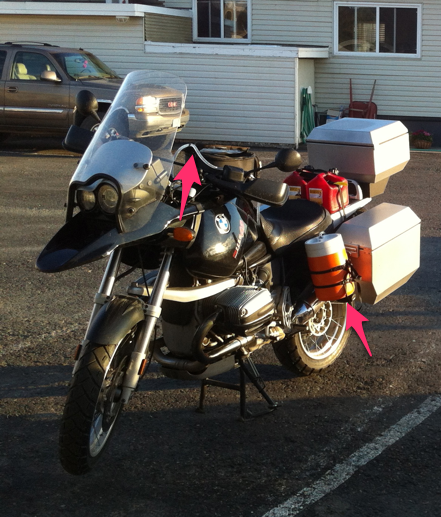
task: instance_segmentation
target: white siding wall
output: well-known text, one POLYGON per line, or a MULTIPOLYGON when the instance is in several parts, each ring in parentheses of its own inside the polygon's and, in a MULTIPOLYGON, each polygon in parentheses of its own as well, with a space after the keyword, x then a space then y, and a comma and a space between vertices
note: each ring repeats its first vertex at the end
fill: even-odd
POLYGON ((192 0, 165 0, 164 3, 164 7, 169 8, 190 9, 192 9, 192 0))
POLYGON ((125 74, 139 67, 146 68, 146 57, 144 53, 144 17, 131 17, 127 23, 120 23, 113 17, 83 16, 60 16, 0 15, 0 41, 41 41, 57 45, 84 49, 90 51, 96 55, 118 73, 125 74))
POLYGON ((127 23, 119 23, 112 17, 84 16, 58 16, 0 15, 0 41, 43 41, 62 46, 81 47, 94 53, 118 73, 123 75, 137 69, 152 69, 169 71, 183 77, 189 88, 187 104, 191 114, 190 122, 180 135, 182 139, 291 144, 297 143, 298 127, 295 122, 296 86, 295 72, 298 58, 292 57, 233 56, 228 55, 196 54, 182 52, 164 53, 164 44, 147 44, 144 53, 143 28, 143 17, 131 17, 127 23))
POLYGON ((280 44, 295 45, 299 44, 316 45, 329 45, 332 38, 332 10, 333 2, 329 0, 252 0, 252 43, 266 44, 280 44))
POLYGON ((368 100, 374 79, 378 79, 373 101, 378 105, 378 115, 391 116, 441 117, 441 29, 441 0, 397 0, 401 3, 420 3, 422 7, 422 58, 408 58, 380 56, 374 57, 333 56, 332 52, 334 24, 333 17, 333 0, 278 0, 271 2, 264 0, 253 0, 252 16, 253 20, 252 38, 255 43, 326 45, 331 48, 330 59, 318 59, 315 64, 316 100, 321 111, 349 103, 349 77, 353 80, 354 100, 368 100))
POLYGON ((181 139, 196 140, 207 140, 231 142, 246 142, 292 144, 296 142, 295 129, 295 71, 296 59, 228 56, 184 53, 165 54, 149 52, 149 47, 153 52, 154 46, 148 45, 147 52, 149 66, 153 69, 172 71, 184 79, 188 87, 187 107, 190 111, 190 122, 180 135, 181 139))

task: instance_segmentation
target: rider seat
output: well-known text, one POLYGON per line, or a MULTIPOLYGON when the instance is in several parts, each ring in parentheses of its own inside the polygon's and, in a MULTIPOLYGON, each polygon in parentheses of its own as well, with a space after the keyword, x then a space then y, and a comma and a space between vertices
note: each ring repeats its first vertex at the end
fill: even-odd
POLYGON ((320 205, 311 201, 303 199, 296 199, 294 200, 289 200, 281 207, 270 207, 261 212, 260 216, 262 227, 268 243, 272 251, 277 255, 283 254, 289 246, 305 241, 328 229, 332 222, 330 214, 320 205))

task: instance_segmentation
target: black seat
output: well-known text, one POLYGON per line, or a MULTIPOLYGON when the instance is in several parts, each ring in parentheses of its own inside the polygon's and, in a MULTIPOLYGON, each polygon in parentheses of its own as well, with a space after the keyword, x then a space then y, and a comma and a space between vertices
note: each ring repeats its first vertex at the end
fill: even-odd
POLYGON ((269 245, 276 255, 280 255, 284 253, 288 247, 296 243, 302 242, 317 235, 322 231, 326 231, 332 223, 330 215, 322 206, 314 202, 302 199, 289 200, 281 207, 271 207, 261 212, 260 216, 263 230, 269 245))

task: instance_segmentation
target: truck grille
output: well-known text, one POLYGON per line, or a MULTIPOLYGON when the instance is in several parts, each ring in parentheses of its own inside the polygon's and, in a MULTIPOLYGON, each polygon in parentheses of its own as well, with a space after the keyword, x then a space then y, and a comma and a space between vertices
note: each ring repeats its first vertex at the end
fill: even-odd
POLYGON ((181 110, 182 98, 177 97, 175 98, 161 98, 159 104, 159 113, 162 114, 168 114, 179 113, 181 110))

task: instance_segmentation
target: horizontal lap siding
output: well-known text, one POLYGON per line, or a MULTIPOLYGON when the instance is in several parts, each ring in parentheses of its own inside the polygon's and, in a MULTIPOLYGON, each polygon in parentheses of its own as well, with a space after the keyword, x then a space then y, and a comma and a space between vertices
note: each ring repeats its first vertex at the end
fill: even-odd
POLYGON ((190 111, 190 122, 180 135, 181 139, 270 143, 294 143, 294 82, 295 60, 276 58, 270 60, 256 57, 218 56, 187 54, 149 54, 147 46, 148 62, 152 69, 171 70, 185 81, 188 87, 187 107, 190 111), (276 79, 278 88, 273 88, 276 79))
POLYGON ((192 9, 192 0, 165 0, 164 3, 164 7, 169 8, 190 9, 192 9))
POLYGON ((332 2, 320 0, 306 0, 302 1, 290 0, 277 0, 270 2, 266 0, 252 0, 252 42, 258 44, 276 44, 297 45, 301 44, 312 45, 329 45, 329 40, 332 36, 332 2))
POLYGON ((140 60, 145 59, 143 34, 143 17, 136 18, 132 16, 127 23, 118 23, 114 17, 77 16, 56 16, 0 15, 0 41, 39 41, 65 47, 82 48, 95 54, 118 73, 123 74, 135 69, 140 60))
POLYGON ((190 18, 175 16, 166 16, 161 14, 147 13, 144 18, 145 22, 145 41, 162 42, 185 43, 192 43, 192 19, 190 18))
POLYGON ((33 40, 77 48, 81 47, 94 53, 118 73, 124 75, 133 70, 148 69, 168 71, 182 77, 187 84, 189 91, 187 105, 191 112, 190 122, 179 136, 189 140, 205 140, 291 144, 295 143, 295 58, 225 56, 212 54, 164 53, 149 52, 149 44, 144 52, 144 21, 142 17, 132 18, 126 23, 119 23, 112 17, 101 17, 0 15, 0 41, 33 40))
POLYGON ((441 30, 441 2, 437 0, 422 1, 398 0, 399 3, 422 3, 422 51, 421 58, 406 58, 381 56, 375 57, 333 56, 333 2, 321 0, 313 1, 277 0, 271 3, 264 0, 254 0, 253 5, 253 43, 328 45, 331 51, 329 59, 319 59, 315 61, 315 98, 319 111, 349 105, 349 79, 352 77, 354 100, 368 101, 374 79, 377 83, 373 101, 378 105, 378 115, 400 117, 410 116, 419 117, 441 117, 441 30))

